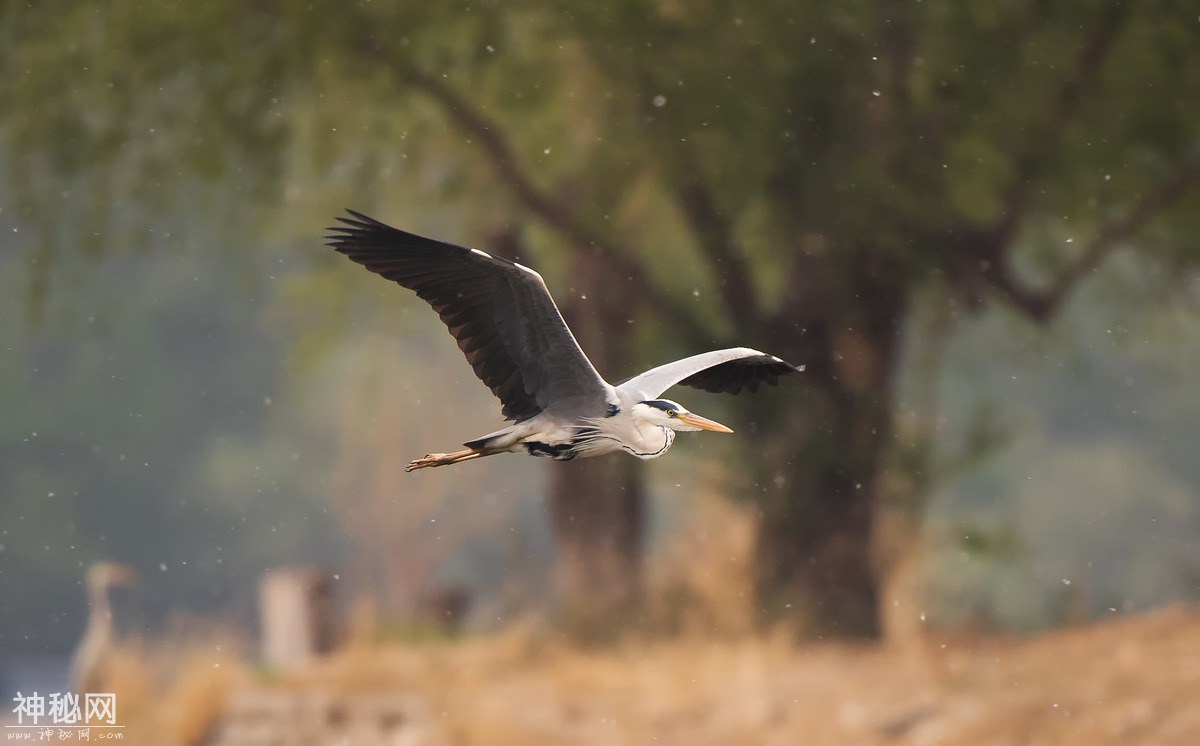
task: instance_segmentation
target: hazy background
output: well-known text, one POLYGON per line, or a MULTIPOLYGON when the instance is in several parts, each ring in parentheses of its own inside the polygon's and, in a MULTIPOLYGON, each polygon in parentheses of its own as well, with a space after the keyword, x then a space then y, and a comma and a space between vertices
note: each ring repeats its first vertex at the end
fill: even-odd
MULTIPOLYGON (((948 146, 911 157, 934 179, 946 152, 962 158, 962 176, 935 189, 898 166, 873 184, 854 144, 873 134, 837 134, 893 91, 886 37, 885 8, 862 3, 825 17, 818 9, 771 8, 628 3, 578 18, 567 5, 433 9, 221 4, 149 7, 118 1, 99 8, 80 3, 7 4, 0 18, 0 365, 0 658, 67 653, 84 626, 83 570, 100 558, 135 564, 143 581, 121 614, 125 628, 159 632, 174 618, 221 616, 251 629, 258 574, 277 564, 320 563, 336 570, 342 599, 373 598, 385 618, 404 618, 431 588, 468 588, 472 623, 484 629, 555 608, 555 536, 543 502, 556 464, 513 456, 405 476, 404 462, 496 429, 500 411, 432 312, 413 295, 361 270, 322 245, 322 231, 346 205, 415 232, 488 248, 510 232, 577 325, 604 314, 596 295, 577 288, 581 255, 609 264, 615 249, 580 253, 581 236, 559 226, 436 89, 438 81, 497 122, 523 175, 612 244, 712 332, 687 336, 631 283, 611 282, 601 292, 628 305, 631 324, 605 327, 598 338, 630 337, 608 380, 717 343, 742 339, 820 372, 838 344, 815 350, 731 314, 722 264, 709 262, 670 199, 672 179, 698 162, 751 262, 753 291, 786 315, 791 255, 865 261, 861 235, 916 248, 885 266, 905 268, 895 367, 884 376, 892 443, 920 445, 888 468, 908 481, 930 622, 1028 630, 1200 597, 1200 396, 1200 310, 1195 273, 1197 193, 1193 188, 1197 133, 1198 23, 1182 4, 1153 3, 1121 18, 1065 126, 1050 137, 995 117, 1037 118, 1109 18, 1101 4, 1071 4, 1069 13, 1016 3, 968 13, 949 2, 907 6, 909 41, 927 63, 908 72, 916 108, 935 110, 948 146), (1014 183, 1033 182, 1025 230, 1010 238, 1014 265, 1039 284, 1156 187, 1175 178, 1187 186, 1135 227, 1042 323, 1032 323, 1006 293, 899 236, 914 216, 988 225, 1014 183), (782 203, 829 221, 820 252, 755 198, 781 186, 768 173, 780 120, 769 110, 781 76, 829 103, 823 135, 802 143, 815 180, 782 203), (685 156, 655 144, 701 137, 705 99, 754 103, 710 125, 722 134, 685 156), (968 71, 950 84, 962 95, 938 109, 934 68, 968 71), (684 77, 736 65, 741 91, 684 77), (956 29, 967 37, 951 50, 940 39, 956 29), (404 82, 412 68, 436 82, 404 82)), ((735 437, 682 436, 666 459, 628 466, 645 484, 647 573, 688 535, 723 515, 695 507, 728 500, 753 514, 758 481, 788 449, 788 429, 748 427, 751 406, 823 428, 823 411, 783 385, 763 401, 674 391, 684 405, 735 425, 735 437)), ((877 301, 865 292, 838 306, 857 311, 877 301)), ((897 153, 927 147, 895 136, 897 153)))

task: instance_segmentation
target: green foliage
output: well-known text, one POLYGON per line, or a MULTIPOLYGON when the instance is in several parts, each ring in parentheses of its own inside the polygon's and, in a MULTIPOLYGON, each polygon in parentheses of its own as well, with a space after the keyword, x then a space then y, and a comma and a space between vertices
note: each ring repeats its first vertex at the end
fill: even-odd
MULTIPOLYGON (((479 113, 511 144, 514 162, 540 190, 561 194, 572 217, 599 237, 626 239, 648 264, 709 269, 680 277, 657 269, 653 275, 670 295, 714 287, 722 270, 691 250, 697 238, 671 217, 680 188, 702 183, 753 259, 752 277, 769 298, 781 292, 771 286, 797 269, 785 260, 801 235, 820 236, 832 267, 853 273, 865 254, 899 276, 920 280, 924 269, 945 263, 945 251, 929 235, 963 226, 988 227, 1005 217, 1013 190, 1034 181, 1036 210, 1025 224, 1049 267, 1062 266, 1071 254, 1039 230, 1046 218, 1067 218, 1079 243, 1161 181, 1196 145, 1185 91, 1200 87, 1199 32, 1178 4, 1014 3, 982 9, 941 2, 901 5, 856 2, 833 9, 776 2, 742 9, 725 2, 578 4, 265 4, 209 3, 197 8, 117 1, 100 5, 43 3, 5 10, 4 81, 0 86, 3 135, 21 156, 11 164, 21 214, 40 225, 45 246, 80 243, 53 238, 63 176, 77 179, 95 213, 74 230, 99 237, 130 212, 110 207, 134 199, 152 208, 178 196, 161 186, 180 173, 209 178, 236 175, 245 201, 279 204, 278 177, 308 163, 363 192, 386 185, 390 152, 428 164, 435 186, 499 220, 511 212, 484 181, 478 135, 446 123, 463 106, 479 113), (406 75, 412 69, 430 76, 463 98, 449 109, 406 75)), ((90 241, 95 250, 112 251, 113 241, 90 241)))
MULTIPOLYGON (((1171 286, 1200 259, 1193 237, 1200 224, 1193 188, 1200 179, 1194 122, 1200 118, 1200 28, 1190 7, 1175 0, 1116 5, 1098 0, 991 4, 847 2, 833 7, 772 1, 744 7, 722 0, 601 3, 255 3, 151 4, 116 0, 106 3, 7 3, 0 11, 0 176, 6 181, 3 220, 25 260, 32 309, 42 309, 71 270, 86 278, 80 254, 116 259, 174 243, 160 232, 164 216, 204 215, 227 254, 238 258, 315 234, 337 204, 383 205, 413 228, 464 241, 528 222, 523 238, 554 287, 570 294, 577 257, 595 251, 628 278, 629 313, 662 320, 637 329, 637 344, 667 352, 732 337, 770 347, 811 366, 789 405, 748 404, 767 455, 789 473, 759 474, 764 508, 771 514, 839 505, 850 485, 872 485, 889 432, 899 334, 917 298, 934 290, 951 303, 975 306, 993 289, 1038 320, 1055 311, 1097 264, 1118 248, 1160 268, 1154 287, 1171 286)), ((308 299, 328 304, 328 323, 305 334, 294 359, 312 361, 363 304, 384 303, 365 284, 338 288, 318 269, 306 280, 289 280, 278 309, 285 319, 308 299)), ((1008 422, 981 403, 949 463, 970 463, 995 449, 1008 422)), ((934 452, 924 434, 897 461, 915 472, 934 452)), ((161 406, 164 418, 185 416, 161 390, 147 389, 135 405, 161 406)), ((24 476, 23 495, 43 489, 37 477, 24 476)), ((225 449, 221 469, 239 470, 236 455, 225 449)), ((161 359, 154 381, 175 371, 161 359)))
POLYGON ((933 581, 939 622, 969 619, 1026 629, 1144 608, 1169 599, 1196 598, 1196 538, 1200 528, 1200 503, 1195 486, 1200 475, 1194 455, 1196 411, 1190 372, 1199 363, 1194 299, 1165 308, 1143 267, 1116 267, 1095 287, 1077 297, 1048 332, 1036 338, 1016 320, 997 313, 964 323, 946 349, 942 390, 943 423, 937 441, 938 453, 952 453, 976 425, 974 402, 984 402, 993 410, 1003 403, 1008 442, 985 461, 941 480, 926 507, 936 559, 933 581))
MULTIPOLYGON (((259 322, 260 298, 224 280, 228 263, 211 263, 198 248, 207 241, 147 259, 118 261, 114 258, 88 271, 86 286, 76 286, 69 303, 74 317, 54 313, 47 328, 30 328, 20 322, 20 254, 0 256, 6 324, 0 324, 0 403, 0 508, 5 516, 0 533, 0 648, 10 653, 64 651, 77 639, 85 605, 82 577, 92 561, 111 559, 135 564, 142 570, 138 623, 155 624, 167 614, 219 606, 254 592, 255 569, 285 561, 301 550, 309 557, 332 557, 337 550, 320 494, 304 470, 311 444, 295 436, 263 439, 273 418, 272 397, 278 397, 280 345, 259 322), (137 303, 113 302, 113 287, 118 287, 137 303)), ((68 302, 58 297, 48 304, 54 312, 68 302)))

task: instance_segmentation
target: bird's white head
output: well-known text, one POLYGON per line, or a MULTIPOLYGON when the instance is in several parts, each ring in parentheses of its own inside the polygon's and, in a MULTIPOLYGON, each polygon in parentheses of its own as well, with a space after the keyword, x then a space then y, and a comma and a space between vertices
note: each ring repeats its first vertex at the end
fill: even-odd
POLYGON ((637 420, 677 431, 696 431, 705 430, 724 433, 734 432, 725 425, 693 413, 673 401, 664 399, 655 399, 641 402, 633 406, 631 412, 637 420))
POLYGON ((122 563, 107 561, 99 561, 90 566, 87 573, 87 582, 90 586, 101 587, 131 587, 137 585, 137 570, 131 566, 122 563))

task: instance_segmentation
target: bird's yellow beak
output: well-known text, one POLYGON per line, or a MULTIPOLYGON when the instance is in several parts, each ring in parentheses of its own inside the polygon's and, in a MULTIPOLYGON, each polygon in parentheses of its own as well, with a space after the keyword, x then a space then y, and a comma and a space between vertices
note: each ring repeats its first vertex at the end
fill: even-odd
POLYGON ((678 415, 679 420, 689 425, 700 429, 705 430, 723 433, 733 433, 732 429, 718 422, 689 412, 678 415))

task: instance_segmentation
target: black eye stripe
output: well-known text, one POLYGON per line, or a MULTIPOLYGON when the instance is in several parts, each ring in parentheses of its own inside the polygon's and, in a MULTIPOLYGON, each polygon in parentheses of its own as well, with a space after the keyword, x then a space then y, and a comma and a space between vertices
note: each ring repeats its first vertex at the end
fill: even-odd
POLYGON ((641 403, 658 409, 667 413, 672 416, 677 416, 682 413, 682 408, 673 402, 662 400, 648 400, 641 403))

